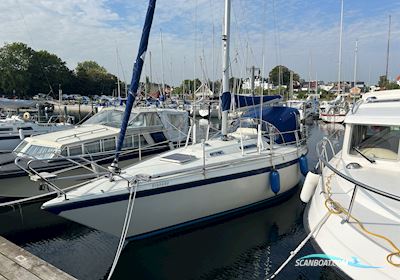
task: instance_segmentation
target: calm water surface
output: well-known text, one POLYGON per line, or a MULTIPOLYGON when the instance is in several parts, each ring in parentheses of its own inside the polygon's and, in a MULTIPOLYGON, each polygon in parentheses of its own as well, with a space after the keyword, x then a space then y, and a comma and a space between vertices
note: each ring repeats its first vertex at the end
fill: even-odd
MULTIPOLYGON (((184 231, 151 239, 131 242, 126 245, 112 279, 265 279, 266 275, 275 271, 291 252, 306 236, 302 221, 305 206, 299 199, 300 185, 296 193, 284 202, 274 206, 261 208, 245 214, 184 231)), ((39 209, 42 203, 35 203, 28 206, 0 209, 0 234, 34 254, 42 258, 79 279, 106 279, 112 262, 118 242, 118 238, 63 219, 39 209)), ((322 137, 332 135, 335 131, 334 142, 339 149, 344 131, 342 125, 329 125, 314 121, 307 125, 309 151, 308 155, 310 168, 316 164, 317 160, 315 145, 322 137)), ((293 260, 276 279, 339 279, 331 268, 295 267, 293 260)), ((316 252, 309 242, 299 253, 298 257, 316 252)))

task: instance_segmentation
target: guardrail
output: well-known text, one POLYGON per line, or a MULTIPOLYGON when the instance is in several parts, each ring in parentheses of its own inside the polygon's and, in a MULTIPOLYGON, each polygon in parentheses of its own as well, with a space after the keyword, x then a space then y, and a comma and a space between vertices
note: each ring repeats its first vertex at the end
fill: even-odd
POLYGON ((329 148, 333 158, 336 154, 332 143, 326 136, 317 144, 316 148, 319 160, 319 164, 321 173, 322 185, 325 186, 324 167, 326 167, 340 177, 353 184, 354 184, 353 190, 351 198, 349 205, 347 209, 348 214, 345 221, 348 221, 350 217, 353 206, 355 201, 358 188, 361 188, 384 197, 398 201, 400 201, 400 196, 395 195, 381 190, 378 188, 370 186, 351 177, 343 173, 329 163, 329 153, 327 149, 329 148))

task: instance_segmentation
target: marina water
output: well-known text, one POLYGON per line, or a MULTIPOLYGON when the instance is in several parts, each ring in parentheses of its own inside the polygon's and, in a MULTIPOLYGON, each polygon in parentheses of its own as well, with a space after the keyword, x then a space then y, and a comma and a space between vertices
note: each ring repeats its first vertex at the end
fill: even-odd
MULTIPOLYGON (((174 232, 153 238, 129 242, 123 251, 112 279, 265 279, 267 275, 274 272, 290 253, 307 235, 303 226, 303 214, 305 206, 299 199, 300 185, 296 193, 283 202, 273 206, 255 209, 249 212, 178 232, 174 232)), ((40 206, 43 202, 0 209, 0 234, 18 245, 79 279, 105 279, 112 263, 119 239, 107 234, 66 220, 41 210, 40 206)), ((307 122, 308 140, 308 157, 310 169, 318 163, 315 147, 322 137, 330 135, 338 149, 340 149, 344 128, 341 124, 326 124, 319 121, 307 122)), ((335 279, 339 278, 331 268, 309 267, 296 267, 293 260, 276 279, 335 279)), ((316 252, 309 242, 299 253, 298 257, 316 252)))

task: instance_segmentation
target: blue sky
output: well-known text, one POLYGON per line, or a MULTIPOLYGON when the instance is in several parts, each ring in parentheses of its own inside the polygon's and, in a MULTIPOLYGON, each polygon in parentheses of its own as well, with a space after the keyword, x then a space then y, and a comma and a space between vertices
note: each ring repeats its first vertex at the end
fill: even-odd
MULTIPOLYGON (((111 72, 129 78, 141 31, 147 4, 147 0, 1 0, 0 5, 0 43, 22 41, 36 49, 45 49, 58 55, 73 69, 79 61, 92 59, 97 61, 111 72), (117 69, 116 54, 117 46, 123 70, 117 69)), ((263 52, 265 73, 278 64, 286 65, 307 80, 310 74, 312 79, 331 81, 337 80, 338 64, 340 0, 265 0, 232 0, 232 48, 231 57, 232 71, 235 76, 246 76, 245 68, 254 65, 263 69, 263 52)), ((152 53, 153 80, 160 81, 163 75, 167 83, 177 84, 181 79, 196 76, 202 78, 220 78, 220 38, 223 9, 223 0, 158 0, 149 48, 152 53), (160 33, 161 28, 163 33, 164 67, 162 71, 160 33)), ((375 83, 385 70, 385 62, 388 22, 388 15, 392 14, 392 34, 390 68, 389 75, 393 78, 400 74, 399 31, 400 1, 345 0, 342 79, 353 80, 354 50, 355 40, 359 39, 358 79, 366 82, 375 83)), ((149 59, 146 60, 145 74, 149 75, 149 59)))

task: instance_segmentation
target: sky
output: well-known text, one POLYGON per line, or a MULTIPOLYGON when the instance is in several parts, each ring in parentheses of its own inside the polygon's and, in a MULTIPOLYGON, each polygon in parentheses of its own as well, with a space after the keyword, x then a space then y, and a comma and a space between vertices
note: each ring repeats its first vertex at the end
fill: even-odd
MULTIPOLYGON (((140 38, 147 7, 148 0, 0 0, 0 43, 23 42, 36 50, 46 50, 57 55, 66 62, 69 69, 74 69, 79 61, 94 60, 121 79, 129 81, 140 38)), ((285 65, 297 73, 304 79, 334 81, 338 80, 339 58, 340 0, 232 0, 231 33, 231 74, 236 77, 248 77, 247 68, 253 65, 261 69, 261 73, 267 73, 277 64, 285 65)), ((191 79, 195 76, 203 80, 221 78, 221 37, 224 0, 158 0, 148 49, 152 56, 147 55, 142 77, 151 75, 152 81, 176 85, 183 79, 191 79)), ((400 0, 344 0, 344 15, 341 80, 354 80, 355 42, 359 40, 358 47, 357 80, 372 84, 377 83, 379 76, 385 74, 389 15, 392 17, 390 50, 389 77, 393 79, 400 74, 400 0)))

